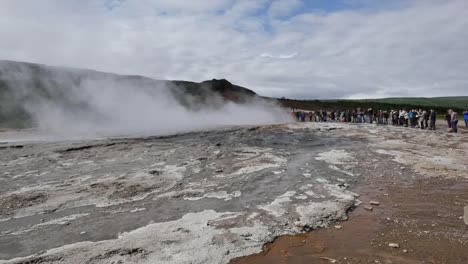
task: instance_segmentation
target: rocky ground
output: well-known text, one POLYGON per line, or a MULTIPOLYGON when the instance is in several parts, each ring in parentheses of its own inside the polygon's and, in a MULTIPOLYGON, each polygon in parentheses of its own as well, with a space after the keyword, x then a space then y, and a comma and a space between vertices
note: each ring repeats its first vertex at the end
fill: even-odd
MULTIPOLYGON (((236 259, 232 264, 292 263, 423 263, 468 263, 468 224, 463 224, 463 206, 468 204, 468 179, 444 179, 443 178, 419 179, 405 183, 384 179, 370 179, 353 191, 361 194, 359 198, 364 203, 350 212, 348 221, 333 224, 326 228, 295 236, 284 236, 265 246, 264 251, 255 255, 236 259), (368 210, 365 206, 372 207, 372 211, 368 210), (371 201, 379 205, 370 205, 371 201)), ((465 217, 468 223, 468 209, 465 217)))
POLYGON ((468 226, 463 223, 463 207, 468 204, 468 133, 452 134, 388 126, 309 123, 229 129, 164 137, 50 142, 10 142, 0 144, 0 263, 229 263, 308 263, 312 260, 341 263, 465 263, 468 256, 468 226), (274 243, 263 246, 277 238, 274 243), (310 230, 315 231, 296 236, 310 230), (239 257, 256 254, 246 258, 239 257))

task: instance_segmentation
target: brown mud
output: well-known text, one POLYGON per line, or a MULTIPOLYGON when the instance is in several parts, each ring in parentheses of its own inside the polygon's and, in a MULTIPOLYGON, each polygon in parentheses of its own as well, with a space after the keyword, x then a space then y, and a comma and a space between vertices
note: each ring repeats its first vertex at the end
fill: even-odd
POLYGON ((468 205, 468 179, 450 179, 426 178, 417 180, 406 185, 396 184, 390 181, 378 182, 361 186, 354 191, 361 195, 360 199, 363 203, 354 209, 349 215, 349 220, 337 223, 325 229, 321 229, 295 236, 283 236, 278 238, 272 243, 266 245, 263 252, 258 254, 233 260, 231 264, 317 263, 468 263, 468 226, 463 223, 463 207, 468 205), (380 205, 370 205, 370 201, 378 201, 380 205), (398 248, 389 247, 390 243, 398 244, 398 248), (372 207, 372 211, 366 210, 365 206, 372 207))

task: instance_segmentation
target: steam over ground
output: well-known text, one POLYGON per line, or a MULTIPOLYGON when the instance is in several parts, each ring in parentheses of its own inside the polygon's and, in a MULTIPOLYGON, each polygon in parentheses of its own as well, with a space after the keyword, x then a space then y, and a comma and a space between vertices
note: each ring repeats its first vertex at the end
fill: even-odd
POLYGON ((210 129, 223 126, 270 124, 290 121, 288 114, 278 106, 254 96, 246 99, 241 103, 226 101, 220 95, 213 92, 209 97, 200 99, 198 95, 174 93, 174 85, 168 82, 136 77, 130 80, 122 76, 77 70, 66 69, 66 70, 47 67, 46 70, 23 67, 5 70, 5 64, 0 64, 0 79, 7 88, 3 90, 3 101, 7 93, 9 104, 18 107, 19 103, 30 119, 30 123, 44 133, 62 138, 85 138, 113 136, 163 135, 202 129, 210 129))
MULTIPOLYGON (((40 129, 57 133, 86 136, 99 135, 111 136, 141 134, 160 135, 222 126, 235 125, 269 124, 288 121, 288 116, 280 108, 272 104, 256 99, 244 104, 239 104, 228 102, 221 106, 209 105, 197 110, 192 110, 180 104, 168 90, 164 84, 151 91, 138 87, 130 87, 110 81, 100 81, 96 82, 89 82, 78 87, 69 96, 77 102, 86 102, 85 106, 71 111, 64 105, 44 100, 27 107, 34 115, 34 119, 40 129)), ((210 100, 222 101, 220 97, 214 96, 210 100)))

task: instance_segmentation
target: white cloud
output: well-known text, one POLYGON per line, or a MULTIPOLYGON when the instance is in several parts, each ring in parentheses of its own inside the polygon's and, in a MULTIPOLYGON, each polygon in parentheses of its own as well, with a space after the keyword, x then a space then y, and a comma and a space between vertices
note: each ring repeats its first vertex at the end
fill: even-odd
POLYGON ((388 9, 358 9, 324 13, 312 12, 294 15, 295 5, 289 1, 212 0, 208 1, 156 0, 125 0, 109 9, 102 0, 67 1, 51 0, 37 1, 15 0, 1 0, 0 5, 0 58, 95 69, 127 74, 139 74, 162 79, 182 79, 198 81, 215 78, 225 78, 253 89, 264 95, 295 97, 309 97, 434 96, 465 94, 468 86, 468 48, 468 17, 466 13, 468 2, 463 0, 441 1, 414 1, 410 4, 388 9), (288 4, 284 12, 276 6, 288 4))
POLYGON ((266 58, 281 59, 291 59, 296 57, 300 54, 296 52, 295 53, 287 54, 273 55, 268 53, 264 53, 259 56, 266 58))
POLYGON ((268 11, 268 15, 272 18, 282 17, 291 15, 291 14, 304 4, 301 0, 273 0, 270 5, 268 11))

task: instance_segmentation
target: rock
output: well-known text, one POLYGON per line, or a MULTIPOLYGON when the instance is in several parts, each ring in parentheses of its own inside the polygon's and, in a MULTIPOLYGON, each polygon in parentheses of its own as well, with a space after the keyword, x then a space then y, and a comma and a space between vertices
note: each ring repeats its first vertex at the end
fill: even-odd
POLYGON ((87 233, 88 232, 82 231, 84 232, 80 232, 80 235, 83 235, 87 233))
POLYGON ((344 188, 348 188, 349 186, 349 184, 345 183, 342 183, 338 184, 338 186, 344 188))
POLYGON ((223 171, 223 169, 218 169, 214 172, 218 173, 222 173, 223 171))
POLYGON ((370 204, 373 205, 378 206, 380 203, 377 201, 370 201, 370 204))
POLYGON ((321 257, 319 258, 330 262, 331 263, 336 263, 339 262, 335 259, 330 258, 326 257, 321 257))
POLYGON ((468 224, 468 206, 465 206, 464 209, 464 222, 467 226, 468 224))
POLYGON ((373 207, 369 206, 364 206, 364 209, 369 211, 373 211, 373 207))
POLYGON ((300 228, 304 228, 305 226, 305 224, 304 223, 300 221, 296 221, 295 223, 294 221, 294 225, 300 228))
POLYGON ((395 243, 389 243, 388 246, 394 248, 399 248, 399 244, 395 243))
POLYGON ((409 251, 405 249, 404 248, 403 253, 407 253, 409 251))
POLYGON ((148 172, 149 174, 156 175, 158 176, 162 174, 162 171, 158 170, 152 170, 148 172))
POLYGON ((342 229, 343 227, 340 225, 335 225, 334 228, 338 229, 342 229))

